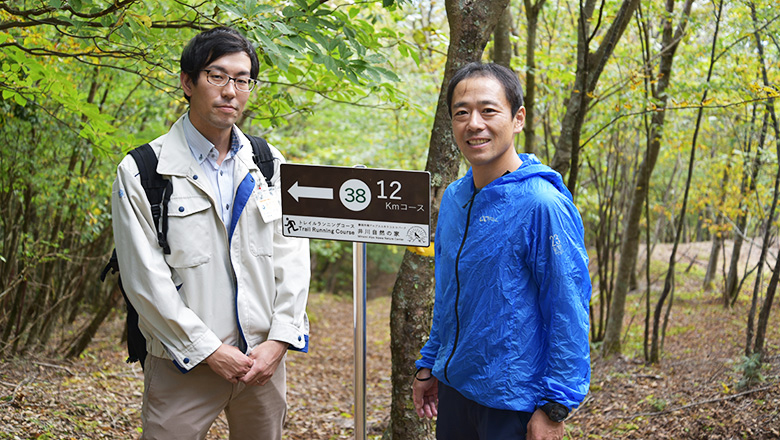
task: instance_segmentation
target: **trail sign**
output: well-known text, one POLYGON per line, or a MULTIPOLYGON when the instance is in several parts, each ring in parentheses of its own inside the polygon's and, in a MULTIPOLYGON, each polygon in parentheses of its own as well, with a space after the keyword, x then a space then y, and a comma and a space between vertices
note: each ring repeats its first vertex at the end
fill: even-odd
POLYGON ((291 164, 281 164, 281 192, 283 224, 283 235, 287 236, 397 245, 406 245, 427 247, 430 243, 430 176, 429 172, 291 164))
POLYGON ((355 398, 354 435, 357 440, 366 440, 366 305, 366 243, 374 243, 428 247, 430 243, 430 176, 429 172, 287 164, 281 164, 281 191, 283 236, 353 241, 353 260, 355 372, 354 380, 355 398))

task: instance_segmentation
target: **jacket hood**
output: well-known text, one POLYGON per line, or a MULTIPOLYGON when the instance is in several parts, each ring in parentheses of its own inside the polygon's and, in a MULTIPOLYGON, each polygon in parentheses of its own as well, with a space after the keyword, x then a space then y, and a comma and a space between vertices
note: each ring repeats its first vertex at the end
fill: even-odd
MULTIPOLYGON (((515 171, 504 175, 496 179, 482 189, 486 189, 508 184, 521 182, 534 177, 540 177, 551 183, 558 191, 564 195, 572 202, 573 198, 567 187, 564 183, 560 174, 548 166, 543 164, 534 154, 522 153, 518 155, 522 162, 521 166, 515 171)), ((467 184, 471 185, 471 194, 475 191, 473 175, 473 169, 470 167, 465 176, 456 183, 461 184, 467 184)), ((464 203, 468 200, 467 198, 464 203)))

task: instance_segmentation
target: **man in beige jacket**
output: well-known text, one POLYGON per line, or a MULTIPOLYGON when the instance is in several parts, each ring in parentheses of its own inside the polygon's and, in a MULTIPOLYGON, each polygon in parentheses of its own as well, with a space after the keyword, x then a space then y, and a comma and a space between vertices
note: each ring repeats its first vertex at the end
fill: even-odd
MULTIPOLYGON (((156 228, 134 159, 128 156, 119 164, 112 199, 114 235, 126 295, 139 314, 139 326, 146 339, 148 354, 144 366, 143 439, 204 439, 212 423, 224 409, 233 439, 280 439, 286 410, 285 355, 288 349, 308 351, 308 321, 305 311, 310 276, 308 240, 282 237, 280 198, 253 162, 250 142, 236 125, 255 84, 259 68, 255 50, 247 39, 231 28, 216 28, 194 37, 184 50, 181 60, 181 87, 191 107, 166 134, 150 143, 158 158, 157 172, 172 183, 173 189, 168 206, 168 254, 158 245, 156 228)), ((282 155, 271 146, 276 164, 272 185, 277 185, 282 155)))

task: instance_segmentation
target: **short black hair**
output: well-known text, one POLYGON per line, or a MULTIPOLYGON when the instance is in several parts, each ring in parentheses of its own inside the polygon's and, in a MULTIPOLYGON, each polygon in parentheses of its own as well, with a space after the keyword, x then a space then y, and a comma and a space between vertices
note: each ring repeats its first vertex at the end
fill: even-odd
POLYGON ((488 63, 472 62, 462 67, 454 74, 449 83, 447 93, 447 106, 452 117, 452 99, 455 87, 462 81, 474 77, 491 77, 497 80, 502 86, 505 92, 506 98, 511 108, 513 117, 523 105, 523 96, 522 87, 517 76, 513 71, 506 67, 495 63, 488 63))
MULTIPOLYGON (((246 53, 249 57, 251 62, 250 77, 256 79, 259 72, 259 61, 253 44, 245 37, 235 29, 228 27, 221 26, 203 32, 192 38, 182 52, 180 63, 181 72, 189 76, 193 84, 197 84, 200 71, 213 61, 225 55, 240 52, 246 53)), ((189 101, 190 97, 185 94, 185 98, 189 101)))

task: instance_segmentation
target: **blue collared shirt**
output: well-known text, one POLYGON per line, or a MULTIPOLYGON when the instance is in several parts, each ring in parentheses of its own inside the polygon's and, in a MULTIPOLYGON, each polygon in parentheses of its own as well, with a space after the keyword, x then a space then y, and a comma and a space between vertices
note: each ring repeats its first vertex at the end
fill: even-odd
POLYGON ((231 131, 231 148, 221 165, 217 163, 219 152, 214 145, 199 132, 191 122, 187 113, 183 121, 183 126, 186 140, 193 156, 201 166, 207 181, 211 186, 217 204, 220 208, 220 216, 227 229, 230 230, 234 197, 234 169, 235 157, 242 145, 235 131, 231 131))

